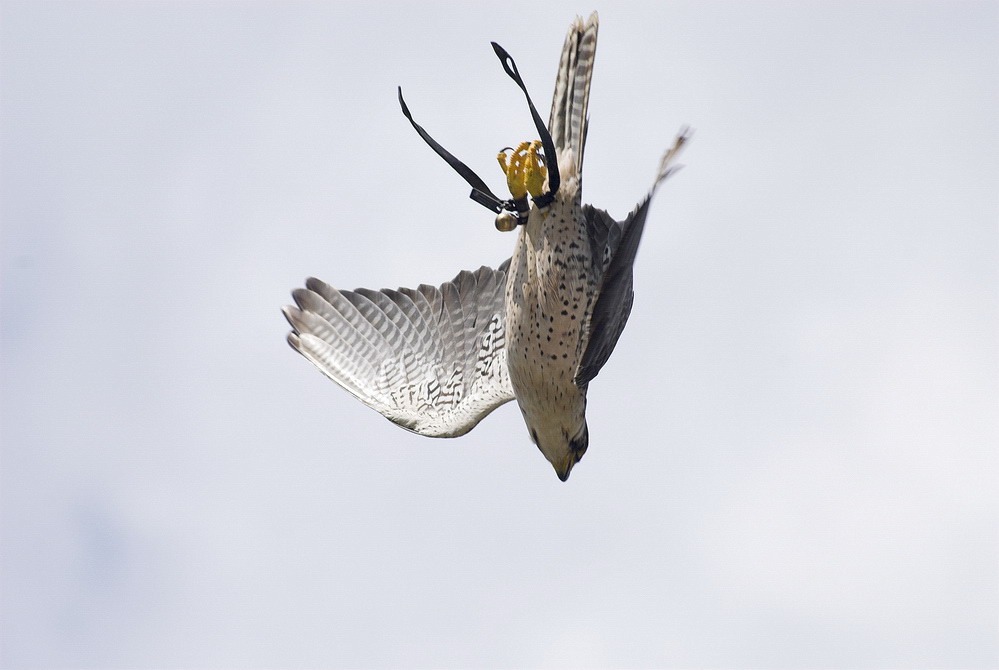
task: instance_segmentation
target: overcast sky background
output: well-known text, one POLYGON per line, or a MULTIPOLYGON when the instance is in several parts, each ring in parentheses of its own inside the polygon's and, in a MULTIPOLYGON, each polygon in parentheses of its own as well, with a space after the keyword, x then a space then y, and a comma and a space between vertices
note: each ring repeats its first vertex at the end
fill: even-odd
POLYGON ((495 39, 510 51, 545 116, 566 26, 593 7, 559 2, 413 3, 4 2, 0 11, 2 458, 0 462, 0 666, 7 668, 681 667, 696 668, 995 668, 999 663, 999 506, 996 493, 999 371, 999 5, 995 3, 659 2, 599 5, 602 23, 591 101, 584 199, 622 217, 646 193, 662 151, 683 123, 697 128, 680 173, 658 192, 636 267, 636 309, 614 356, 590 389, 590 450, 565 485, 531 443, 515 404, 505 405, 463 439, 430 440, 400 430, 332 384, 287 346, 280 308, 308 274, 345 288, 432 284, 510 255, 514 237, 495 231, 490 214, 467 198, 468 187, 420 141, 398 109, 395 86, 402 84, 417 121, 500 190, 497 149, 536 136, 526 105, 488 46, 495 39))

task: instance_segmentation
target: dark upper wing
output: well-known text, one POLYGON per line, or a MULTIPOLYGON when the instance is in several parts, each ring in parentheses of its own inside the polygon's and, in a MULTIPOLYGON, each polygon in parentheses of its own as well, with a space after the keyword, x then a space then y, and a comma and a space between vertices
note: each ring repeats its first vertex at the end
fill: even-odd
POLYGON ((651 194, 622 222, 616 222, 606 212, 587 205, 583 209, 589 233, 594 261, 601 259, 603 271, 600 291, 592 312, 587 329, 588 343, 575 377, 575 383, 582 388, 595 377, 611 355, 630 315, 633 303, 633 266, 651 199, 651 194))
POLYGON ((685 127, 676 138, 674 144, 663 156, 656 179, 648 195, 624 221, 616 222, 604 211, 585 205, 583 211, 590 240, 594 270, 602 272, 599 282, 600 290, 589 321, 586 334, 588 342, 574 380, 577 386, 583 387, 597 375, 612 353, 630 315, 633 303, 633 266, 651 201, 659 184, 679 168, 673 162, 691 134, 685 127))
POLYGON ((466 433, 496 407, 514 398, 506 364, 504 297, 508 260, 496 270, 484 267, 474 272, 465 271, 438 287, 422 285, 417 289, 341 291, 311 277, 305 287, 292 292, 298 307, 287 306, 283 311, 294 330, 288 336, 289 343, 341 387, 398 425, 426 436, 453 437, 466 433))

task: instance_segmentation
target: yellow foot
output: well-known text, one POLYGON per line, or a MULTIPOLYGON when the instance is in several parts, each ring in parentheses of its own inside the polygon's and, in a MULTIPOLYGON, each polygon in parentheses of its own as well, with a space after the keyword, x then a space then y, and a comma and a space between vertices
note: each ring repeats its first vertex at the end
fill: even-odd
POLYGON ((543 143, 537 140, 532 142, 521 142, 516 149, 505 149, 497 155, 497 159, 507 178, 508 187, 514 199, 520 199, 528 193, 533 197, 538 197, 542 195, 544 183, 547 177, 547 171, 543 163, 543 155, 537 154, 543 143))

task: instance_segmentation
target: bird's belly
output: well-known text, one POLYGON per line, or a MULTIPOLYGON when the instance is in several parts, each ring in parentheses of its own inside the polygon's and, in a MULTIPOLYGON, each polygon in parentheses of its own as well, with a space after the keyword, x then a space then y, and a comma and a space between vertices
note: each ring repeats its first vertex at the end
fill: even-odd
POLYGON ((566 323, 559 319, 552 321, 546 311, 526 308, 521 314, 522 318, 511 323, 513 334, 507 340, 507 357, 512 383, 519 399, 538 394, 551 395, 550 391, 569 386, 574 386, 573 381, 581 357, 579 330, 575 322, 566 323))
POLYGON ((585 404, 585 393, 575 385, 574 378, 585 349, 584 334, 595 292, 590 284, 592 277, 589 247, 582 231, 569 226, 553 230, 540 227, 532 231, 530 226, 521 234, 513 259, 507 291, 507 358, 511 382, 522 410, 527 413, 554 417, 570 414, 580 418, 585 404))

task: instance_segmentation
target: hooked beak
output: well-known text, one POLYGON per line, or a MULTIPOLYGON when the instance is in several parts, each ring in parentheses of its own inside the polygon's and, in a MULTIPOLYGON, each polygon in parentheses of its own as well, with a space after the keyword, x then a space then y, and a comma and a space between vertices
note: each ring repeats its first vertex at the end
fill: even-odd
POLYGON ((573 464, 569 464, 563 467, 555 466, 555 470, 556 474, 561 481, 564 482, 568 479, 573 466, 573 464))

